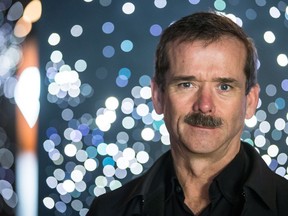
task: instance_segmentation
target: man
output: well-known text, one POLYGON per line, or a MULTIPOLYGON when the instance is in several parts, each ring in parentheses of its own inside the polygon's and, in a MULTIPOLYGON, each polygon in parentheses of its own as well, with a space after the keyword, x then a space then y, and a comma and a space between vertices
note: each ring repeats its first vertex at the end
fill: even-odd
POLYGON ((152 99, 156 112, 164 115, 165 123, 170 135, 171 150, 166 153, 142 176, 133 180, 119 189, 96 198, 92 204, 87 216, 98 215, 120 216, 127 215, 172 216, 193 215, 234 216, 239 215, 288 216, 288 181, 272 172, 266 165, 254 148, 240 140, 245 120, 253 116, 257 106, 259 95, 259 86, 256 79, 256 70, 257 55, 256 50, 252 42, 238 25, 224 16, 206 12, 195 14, 185 17, 171 25, 163 33, 156 54, 156 70, 152 85, 152 99))

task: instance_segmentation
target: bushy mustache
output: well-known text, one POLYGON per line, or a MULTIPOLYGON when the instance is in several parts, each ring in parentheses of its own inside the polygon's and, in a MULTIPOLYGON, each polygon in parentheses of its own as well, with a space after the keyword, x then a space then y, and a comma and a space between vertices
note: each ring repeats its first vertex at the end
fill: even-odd
POLYGON ((205 115, 201 113, 194 113, 186 115, 184 121, 190 125, 195 126, 197 126, 209 128, 215 128, 220 127, 223 123, 222 119, 218 117, 214 117, 210 115, 205 115))

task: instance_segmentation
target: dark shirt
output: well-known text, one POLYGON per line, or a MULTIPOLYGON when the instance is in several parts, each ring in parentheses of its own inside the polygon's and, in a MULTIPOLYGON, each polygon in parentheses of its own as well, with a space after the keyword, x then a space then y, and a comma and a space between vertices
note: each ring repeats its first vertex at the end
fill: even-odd
MULTIPOLYGON (((249 175, 249 161, 247 156, 242 147, 235 157, 221 172, 213 181, 210 186, 209 191, 210 203, 201 213, 197 214, 198 216, 219 215, 223 216, 227 215, 232 216, 230 215, 236 216, 241 214, 244 202, 244 197, 245 195, 242 189, 245 181, 249 175)), ((186 216, 191 216, 195 215, 188 207, 184 202, 185 197, 182 189, 176 177, 174 169, 171 163, 171 172, 167 175, 171 176, 167 178, 166 185, 166 198, 165 202, 166 216, 173 216, 177 215, 186 216)))

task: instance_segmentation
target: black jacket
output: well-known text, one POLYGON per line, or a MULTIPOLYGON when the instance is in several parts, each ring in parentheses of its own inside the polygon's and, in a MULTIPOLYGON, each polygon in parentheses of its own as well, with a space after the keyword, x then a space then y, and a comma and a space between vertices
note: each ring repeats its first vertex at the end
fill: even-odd
MULTIPOLYGON (((164 216, 165 212, 164 199, 165 201, 165 189, 164 180, 167 172, 166 168, 171 167, 172 160, 171 153, 172 152, 168 151, 156 161, 156 163, 142 176, 131 181, 115 191, 109 192, 99 197, 94 200, 87 215, 88 216, 145 216, 164 216)), ((266 216, 288 216, 288 181, 271 171, 254 148, 247 144, 242 143, 244 149, 250 160, 252 165, 250 174, 245 184, 243 189, 245 193, 245 202, 241 216, 253 216, 257 215, 266 216)))

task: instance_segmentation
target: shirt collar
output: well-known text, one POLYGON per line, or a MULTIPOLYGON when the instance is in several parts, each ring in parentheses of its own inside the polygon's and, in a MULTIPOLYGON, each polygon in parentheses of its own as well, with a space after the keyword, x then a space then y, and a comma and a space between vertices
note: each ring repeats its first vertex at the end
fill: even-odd
MULTIPOLYGON (((239 153, 235 157, 224 169, 214 180, 210 188, 210 198, 218 197, 220 192, 228 201, 233 202, 237 201, 239 196, 242 192, 243 184, 247 176, 247 167, 248 167, 246 158, 245 157, 245 153, 241 147, 239 153)), ((178 182, 173 164, 171 162, 169 170, 171 170, 167 174, 165 182, 166 182, 166 200, 168 200, 172 195, 180 186, 178 182)))
MULTIPOLYGON (((210 198, 213 199, 218 197, 222 194, 229 202, 233 203, 239 200, 240 195, 242 194, 243 186, 248 174, 248 169, 249 165, 247 156, 241 146, 239 153, 235 157, 223 170, 219 175, 215 178, 210 187, 210 198)), ((169 172, 165 181, 166 187, 166 201, 171 198, 172 195, 180 186, 178 182, 173 164, 171 163, 170 167, 169 172)))

